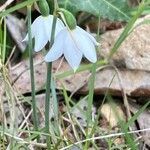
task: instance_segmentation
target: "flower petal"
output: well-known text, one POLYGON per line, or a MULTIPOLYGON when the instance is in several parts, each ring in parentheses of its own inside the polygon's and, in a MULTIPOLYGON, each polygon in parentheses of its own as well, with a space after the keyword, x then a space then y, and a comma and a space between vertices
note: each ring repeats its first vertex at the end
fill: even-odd
POLYGON ((82 52, 87 59, 92 62, 95 63, 97 60, 96 52, 94 43, 92 42, 86 34, 82 34, 84 33, 78 30, 74 30, 72 33, 72 37, 73 36, 76 43, 76 45, 81 52, 82 50, 82 52))
POLYGON ((48 15, 50 16, 43 17, 43 21, 44 27, 43 27, 45 31, 45 36, 47 36, 47 40, 48 38, 50 42, 51 32, 52 28, 53 16, 54 15, 48 15))
MULTIPOLYGON (((82 58, 82 54, 81 51, 78 50, 76 46, 69 33, 68 33, 66 37, 64 48, 64 55, 69 64, 74 70, 75 72, 76 70, 79 66, 82 58)), ((68 32, 67 30, 66 32, 68 32)))
MULTIPOLYGON (((35 41, 34 50, 37 52, 44 48, 44 47, 48 41, 49 38, 46 36, 45 37, 45 33, 47 33, 45 30, 44 26, 45 20, 43 16, 38 16, 40 17, 37 17, 34 21, 31 26, 31 32, 32 38, 35 38, 35 41)), ((28 41, 28 33, 23 41, 24 43, 24 41, 28 41)))
POLYGON ((43 16, 40 16, 36 18, 33 22, 31 26, 32 38, 34 37, 39 30, 40 29, 43 27, 43 20, 43 16), (40 26, 41 24, 42 26, 40 26))
MULTIPOLYGON (((44 48, 44 47, 48 41, 50 41, 52 27, 53 17, 54 19, 53 15, 50 15, 46 17, 41 16, 37 17, 31 26, 31 30, 32 38, 35 38, 35 43, 34 50, 37 52, 44 48)), ((64 27, 64 25, 60 19, 59 18, 57 19, 56 28, 55 35, 57 35, 64 27)), ((24 41, 28 41, 28 34, 27 34, 23 41, 24 43, 24 41)))
POLYGON ((34 50, 37 52, 44 48, 45 45, 47 44, 48 40, 47 36, 45 36, 45 31, 44 33, 43 29, 38 30, 40 31, 35 35, 35 41, 34 50))
MULTIPOLYGON (((45 30, 46 34, 49 39, 49 41, 50 41, 52 26, 52 24, 54 16, 52 15, 47 16, 49 17, 42 17, 44 18, 44 22, 45 30)), ((55 33, 55 38, 59 32, 63 29, 64 29, 65 26, 64 25, 62 21, 58 18, 57 19, 55 33)))
POLYGON ((57 35, 61 30, 65 28, 65 27, 62 21, 58 18, 57 19, 56 28, 55 32, 55 36, 57 36, 57 35))
MULTIPOLYGON (((43 17, 42 16, 38 16, 40 17, 37 17, 34 21, 31 26, 31 34, 32 38, 35 37, 35 33, 39 31, 39 26, 40 22, 44 22, 42 21, 43 17)), ((26 41, 28 41, 28 33, 23 40, 23 42, 26 41)))
POLYGON ((90 40, 94 42, 93 43, 97 46, 99 46, 100 45, 92 35, 84 30, 78 26, 76 28, 78 31, 79 32, 87 36, 87 38, 88 36, 90 40))
MULTIPOLYGON (((49 40, 49 42, 51 37, 52 25, 54 16, 52 15, 50 15, 46 17, 43 17, 43 21, 45 32, 45 34, 49 40)), ((57 34, 64 28, 64 24, 62 22, 58 17, 57 19, 55 33, 55 38, 57 34)))
POLYGON ((63 41, 66 36, 66 30, 61 30, 63 31, 60 31, 58 35, 57 35, 54 43, 52 47, 49 51, 45 57, 45 61, 47 62, 51 62, 54 61, 60 57, 63 53, 63 42, 65 41, 63 41))

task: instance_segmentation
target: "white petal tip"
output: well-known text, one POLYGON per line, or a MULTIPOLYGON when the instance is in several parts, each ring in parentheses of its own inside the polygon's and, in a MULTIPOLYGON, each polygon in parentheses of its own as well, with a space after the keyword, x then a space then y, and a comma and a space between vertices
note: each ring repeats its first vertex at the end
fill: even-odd
POLYGON ((92 62, 94 63, 98 62, 97 61, 97 59, 92 62))
POLYGON ((35 53, 36 52, 39 52, 40 50, 34 48, 35 53))
POLYGON ((97 62, 97 58, 91 58, 89 61, 93 63, 96 63, 97 62))
POLYGON ((20 42, 27 42, 28 40, 28 38, 26 37, 20 42))
POLYGON ((97 42, 96 41, 96 46, 100 46, 101 44, 97 42))
POLYGON ((78 67, 74 67, 73 69, 74 73, 77 71, 78 67))
POLYGON ((53 61, 46 55, 44 59, 44 61, 48 63, 53 61))
POLYGON ((46 56, 45 55, 44 61, 46 62, 50 62, 46 56))
POLYGON ((94 63, 98 62, 97 61, 97 58, 95 58, 93 62, 94 63))

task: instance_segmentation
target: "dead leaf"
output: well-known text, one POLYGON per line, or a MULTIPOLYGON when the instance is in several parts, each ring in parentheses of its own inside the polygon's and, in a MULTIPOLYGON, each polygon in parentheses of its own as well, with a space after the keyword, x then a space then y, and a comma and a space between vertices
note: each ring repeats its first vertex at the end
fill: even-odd
MULTIPOLYGON (((21 93, 29 93, 31 92, 30 75, 29 64, 29 60, 27 59, 20 62, 20 63, 12 67, 11 67, 10 71, 10 75, 12 79, 14 85, 18 88, 21 93)), ((45 88, 46 74, 46 65, 43 61, 42 63, 43 58, 42 55, 36 55, 34 59, 35 67, 35 77, 36 91, 37 91, 41 90, 45 88)))
MULTIPOLYGON (((113 95, 122 95, 122 88, 128 96, 134 96, 138 97, 143 96, 149 96, 150 94, 150 72, 146 71, 134 70, 122 69, 118 70, 120 78, 120 81, 117 74, 115 70, 111 68, 107 68, 97 72, 96 76, 95 85, 95 93, 98 94, 103 94, 107 91, 113 95)), ((86 85, 79 91, 83 92, 87 92, 88 90, 88 86, 86 85)))
POLYGON ((23 38, 24 38, 26 33, 26 29, 24 28, 26 28, 24 20, 20 19, 22 20, 20 20, 16 17, 12 15, 8 15, 6 18, 6 21, 7 27, 13 39, 16 43, 20 51, 21 50, 23 52, 25 50, 26 46, 25 42, 22 42, 23 38))
MULTIPOLYGON (((14 83, 14 85, 16 85, 20 91, 22 93, 26 93, 31 92, 30 78, 29 61, 27 58, 26 60, 24 60, 15 66, 14 66, 10 68, 10 76, 11 76, 14 83)), ((35 71, 35 77, 36 91, 39 91, 45 88, 46 74, 46 63, 42 61, 44 59, 42 55, 40 54, 36 55, 35 55, 34 59, 35 71)), ((90 72, 86 71, 80 74, 76 74, 65 79, 64 80, 65 82, 64 87, 65 85, 67 89, 66 90, 70 91, 74 91, 74 89, 78 88, 81 83, 84 83, 86 78, 85 78, 89 73, 90 72), (71 82, 74 81, 76 82, 71 82)), ((60 60, 53 62, 53 72, 57 72, 56 71, 59 65, 61 63, 60 71, 66 71, 70 69, 70 68, 67 62, 65 61, 61 62, 61 60, 60 60)), ((61 88, 62 90, 62 83, 64 83, 59 80, 56 81, 57 85, 57 88, 59 89, 61 88)))
MULTIPOLYGON (((122 95, 122 89, 124 90, 127 95, 140 97, 141 96, 150 96, 150 71, 134 70, 122 69, 118 70, 120 78, 120 81, 118 78, 116 71, 112 68, 105 68, 105 69, 98 71, 96 75, 95 86, 95 94, 103 94, 108 90, 111 94, 116 95, 122 95)), ((15 86, 19 89, 21 93, 26 93, 31 92, 30 79, 29 64, 28 60, 24 60, 19 64, 15 66, 10 69, 10 73, 15 86)), ((88 88, 87 84, 88 80, 88 77, 90 73, 89 71, 85 71, 85 72, 78 73, 60 80, 56 80, 57 87, 58 89, 62 89, 62 85, 65 86, 66 90, 73 92, 77 89, 80 89, 79 92, 84 94, 88 92, 88 88)), ((39 54, 35 56, 34 60, 35 64, 35 75, 36 91, 39 91, 45 88, 46 74, 46 66, 45 62, 42 62, 43 58, 43 56, 39 54)), ((60 72, 63 70, 64 71, 68 71, 70 68, 65 60, 61 65, 60 72)), ((53 63, 53 72, 55 72, 60 64, 60 60, 59 60, 53 63)))

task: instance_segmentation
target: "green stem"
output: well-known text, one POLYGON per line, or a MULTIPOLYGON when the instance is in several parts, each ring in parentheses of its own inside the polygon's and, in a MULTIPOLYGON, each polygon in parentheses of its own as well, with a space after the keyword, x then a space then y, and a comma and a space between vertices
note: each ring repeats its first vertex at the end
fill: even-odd
POLYGON ((4 64, 5 63, 6 51, 6 22, 4 17, 4 28, 3 41, 3 45, 2 58, 2 63, 4 64))
POLYGON ((36 105, 35 94, 35 86, 34 71, 33 58, 32 43, 31 28, 31 6, 27 6, 28 22, 28 33, 29 41, 28 45, 29 53, 30 69, 30 76, 31 82, 32 98, 32 103, 33 113, 33 117, 34 127, 35 131, 38 131, 38 120, 37 113, 36 109, 37 109, 36 105))
MULTIPOLYGON (((49 133, 49 124, 50 126, 49 122, 50 116, 49 118, 49 114, 50 98, 50 91, 52 76, 52 63, 48 63, 47 66, 47 77, 46 86, 46 90, 45 105, 45 129, 46 133, 49 133)), ((52 27, 51 39, 50 42, 51 40, 50 44, 51 42, 50 48, 54 42, 55 29, 56 25, 57 18, 58 17, 54 16, 52 27)), ((52 149, 51 148, 51 143, 50 136, 47 136, 46 138, 48 150, 52 149)))
MULTIPOLYGON (((89 132, 90 127, 91 129, 92 119, 92 107, 93 101, 94 91, 94 87, 96 72, 96 63, 94 63, 91 70, 91 76, 89 82, 89 89, 88 100, 87 115, 87 127, 86 138, 88 139, 90 135, 89 132)), ((90 143, 88 142, 86 142, 85 145, 84 150, 90 149, 88 148, 90 143)))
POLYGON ((124 40, 128 37, 131 32, 130 32, 132 29, 134 25, 134 24, 140 15, 141 15, 145 8, 146 4, 145 5, 144 0, 140 3, 140 4, 138 9, 136 13, 131 19, 126 26, 124 30, 121 34, 117 41, 115 43, 113 47, 110 52, 108 59, 109 61, 111 58, 119 48, 124 40))

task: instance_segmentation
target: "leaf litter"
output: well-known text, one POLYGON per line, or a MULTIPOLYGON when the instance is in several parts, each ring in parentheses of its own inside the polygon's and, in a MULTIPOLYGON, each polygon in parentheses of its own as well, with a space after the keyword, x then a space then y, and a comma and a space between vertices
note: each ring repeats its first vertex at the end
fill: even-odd
MULTIPOLYGON (((150 97, 150 70, 148 66, 149 62, 149 52, 150 46, 149 36, 150 26, 144 24, 135 28, 128 38, 124 42, 117 53, 114 55, 110 61, 110 66, 102 69, 98 70, 96 74, 95 89, 95 95, 102 95, 109 91, 112 95, 117 96, 122 96, 122 87, 125 92, 127 96, 136 98, 141 97, 150 97), (116 72, 114 66, 118 69, 121 79, 121 86, 120 81, 116 72), (112 75, 115 77, 112 80, 112 75)), ((20 63, 14 66, 10 66, 9 70, 10 76, 12 80, 12 84, 18 89, 20 93, 24 94, 31 93, 30 84, 29 72, 29 68, 28 59, 20 61, 20 63)), ((62 84, 66 89, 67 91, 72 92, 76 91, 76 94, 81 94, 83 95, 88 93, 88 88, 87 83, 90 75, 90 71, 85 71, 60 79, 56 79, 56 88, 60 90, 62 89, 62 84)), ((43 57, 40 53, 34 57, 35 66, 36 86, 36 92, 41 91, 45 89, 45 83, 46 65, 43 61, 43 57)), ((118 37, 121 33, 123 29, 119 29, 117 30, 109 31, 101 36, 101 52, 99 55, 99 59, 103 58, 107 58, 109 51, 118 37)), ((70 69, 65 60, 63 62, 61 59, 53 63, 53 72, 61 73, 70 70, 70 69), (59 64, 62 66, 58 69, 59 64)), ((103 115, 112 127, 117 124, 115 117, 107 111, 110 106, 106 102, 102 108, 103 115), (111 116, 112 121, 108 119, 108 116, 111 116)), ((146 110, 141 116, 138 121, 140 129, 150 127, 150 122, 143 123, 143 118, 148 118, 149 114, 146 110)), ((86 121, 84 116, 80 114, 78 110, 74 109, 72 113, 75 117, 79 119, 80 124, 86 125, 86 121)), ((149 140, 149 134, 144 132, 143 136, 146 144, 150 145, 149 140)), ((39 107, 41 111, 42 110, 41 114, 44 113, 42 109, 44 105, 40 106, 45 96, 40 97, 39 107)), ((134 105, 130 105, 131 111, 133 114, 137 109, 134 105)), ((81 103, 81 109, 83 109, 87 102, 81 103)), ((118 110, 122 113, 122 109, 118 106, 118 110)), ((146 18, 150 18, 147 15, 146 18)))

